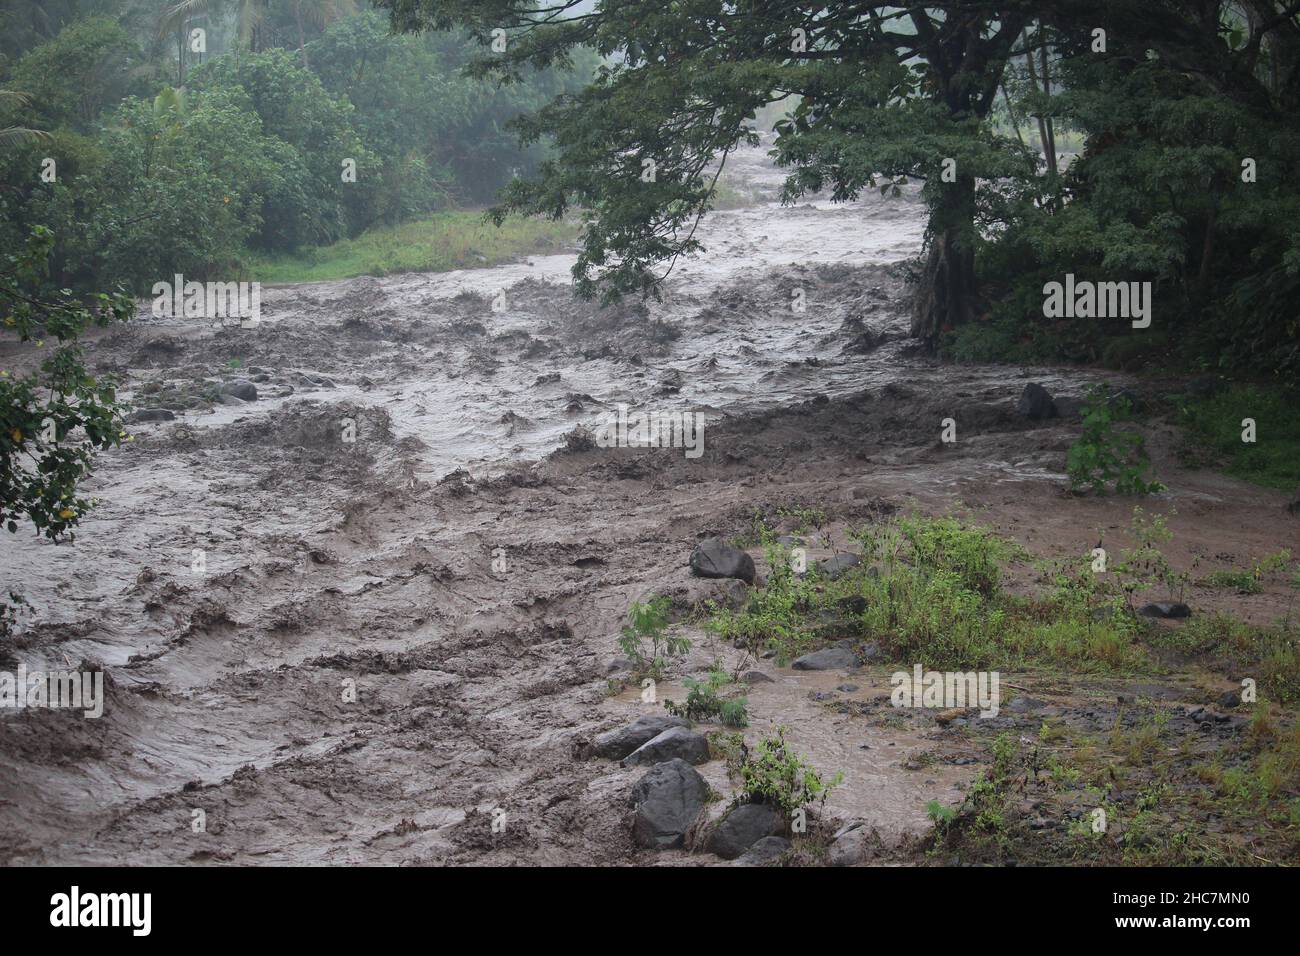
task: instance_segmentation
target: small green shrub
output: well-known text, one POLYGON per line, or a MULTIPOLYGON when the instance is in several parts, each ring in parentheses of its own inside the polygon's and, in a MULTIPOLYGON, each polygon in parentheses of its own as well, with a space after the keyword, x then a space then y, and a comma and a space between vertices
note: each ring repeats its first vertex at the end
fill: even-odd
POLYGON ((744 754, 737 769, 741 780, 741 802, 764 803, 776 807, 788 821, 795 811, 815 801, 823 802, 832 790, 843 781, 843 774, 839 771, 829 780, 823 780, 819 773, 798 754, 791 750, 785 739, 786 728, 782 726, 760 740, 753 750, 744 754))
POLYGON ((664 706, 670 714, 695 721, 716 721, 728 727, 744 727, 748 725, 747 698, 742 696, 728 698, 720 697, 717 691, 731 682, 731 676, 722 671, 712 670, 705 681, 687 678, 682 681, 688 692, 686 701, 681 705, 666 699, 664 706))
POLYGON ((668 598, 659 596, 645 603, 635 602, 629 610, 629 624, 624 627, 618 645, 634 663, 634 670, 638 673, 658 678, 662 677, 669 658, 685 655, 691 647, 689 639, 666 632, 669 602, 668 598))
POLYGON ((1150 464, 1143 437, 1136 432, 1117 428, 1116 423, 1127 419, 1131 413, 1131 403, 1124 395, 1113 396, 1105 385, 1090 388, 1083 409, 1083 431, 1067 453, 1067 472, 1073 489, 1091 488, 1095 493, 1104 494, 1112 483, 1117 494, 1145 495, 1164 490, 1165 485, 1146 477, 1150 464))
POLYGON ((1203 578, 1201 582, 1211 587, 1236 590, 1240 594, 1257 594, 1263 591, 1262 583, 1250 571, 1238 569, 1217 570, 1203 578))
POLYGON ((956 812, 951 808, 943 806, 936 800, 930 800, 927 804, 927 815, 937 830, 943 830, 956 819, 956 812))

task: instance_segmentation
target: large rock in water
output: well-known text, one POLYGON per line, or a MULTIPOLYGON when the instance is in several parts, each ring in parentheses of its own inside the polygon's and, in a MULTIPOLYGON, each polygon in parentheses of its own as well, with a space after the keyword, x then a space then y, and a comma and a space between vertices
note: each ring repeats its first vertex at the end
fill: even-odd
POLYGON ((687 833, 704 807, 708 792, 706 781, 691 765, 679 758, 655 765, 632 789, 632 803, 634 808, 633 839, 640 846, 653 849, 667 849, 681 846, 687 833))
POLYGON ((593 752, 596 756, 619 760, 623 759, 649 741, 672 728, 683 728, 691 726, 685 719, 665 714, 647 714, 638 718, 632 723, 624 727, 598 735, 593 742, 593 752))
POLYGON ((854 652, 846 648, 838 647, 831 647, 804 655, 794 660, 792 664, 793 669, 818 671, 823 670, 850 669, 858 666, 858 660, 854 652))
POLYGON ((706 762, 710 756, 708 742, 706 738, 683 727, 678 726, 670 728, 647 742, 623 759, 622 764, 627 767, 662 763, 674 759, 681 759, 691 764, 700 764, 706 762))
POLYGON ((785 822, 778 810, 771 805, 750 803, 737 806, 724 817, 710 835, 707 847, 709 851, 725 859, 733 860, 741 856, 752 846, 765 837, 781 834, 785 828, 785 822))
POLYGON ((240 379, 220 385, 219 394, 232 396, 245 401, 257 401, 258 393, 255 385, 246 379, 240 379))
POLYGON ((690 566, 693 572, 701 577, 716 578, 738 578, 751 584, 755 581, 756 571, 752 558, 743 551, 728 544, 718 537, 704 539, 697 545, 690 556, 690 566))
POLYGON ((767 836, 757 841, 740 857, 733 862, 733 866, 763 866, 775 861, 792 848, 790 841, 782 836, 767 836))
POLYGON ((1052 397, 1045 387, 1036 383, 1031 383, 1026 385, 1017 403, 1017 412, 1031 419, 1038 420, 1053 417, 1056 413, 1052 397))
POLYGON ((1053 399, 1053 405, 1055 417, 1066 419, 1082 418, 1084 403, 1083 398, 1068 396, 1058 396, 1053 399))
POLYGON ((877 841, 874 832, 861 824, 853 824, 836 833, 828 852, 828 861, 830 865, 838 867, 856 865, 864 862, 871 856, 873 843, 877 841))

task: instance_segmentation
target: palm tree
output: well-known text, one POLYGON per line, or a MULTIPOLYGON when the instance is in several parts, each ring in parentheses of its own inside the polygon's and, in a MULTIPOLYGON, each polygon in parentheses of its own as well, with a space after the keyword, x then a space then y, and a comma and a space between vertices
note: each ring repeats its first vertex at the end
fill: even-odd
POLYGON ((215 15, 233 6, 238 39, 255 51, 259 50, 261 30, 275 8, 292 13, 297 29, 299 51, 305 67, 309 67, 306 45, 305 22, 320 30, 337 20, 356 13, 360 7, 356 0, 178 0, 164 10, 160 23, 160 33, 164 34, 174 29, 178 31, 183 59, 184 25, 190 20, 202 15, 215 15))
MULTIPOLYGON (((34 140, 51 139, 50 134, 45 131, 16 126, 4 128, 0 128, 0 149, 34 140)), ((30 104, 32 97, 28 93, 0 89, 0 107, 11 106, 18 108, 24 107, 30 104)))
POLYGON ((217 17, 233 4, 238 39, 256 51, 258 47, 257 39, 261 26, 267 17, 270 7, 270 0, 179 0, 164 9, 159 21, 159 35, 163 36, 174 30, 177 36, 179 61, 178 72, 178 86, 184 82, 185 43, 186 26, 189 22, 203 16, 217 17))
MULTIPOLYGON (((353 0, 307 0, 307 16, 316 27, 322 30, 332 22, 357 12, 357 3, 353 0)), ((298 30, 299 48, 303 61, 304 68, 310 69, 306 50, 305 36, 303 26, 304 0, 290 0, 298 30)))

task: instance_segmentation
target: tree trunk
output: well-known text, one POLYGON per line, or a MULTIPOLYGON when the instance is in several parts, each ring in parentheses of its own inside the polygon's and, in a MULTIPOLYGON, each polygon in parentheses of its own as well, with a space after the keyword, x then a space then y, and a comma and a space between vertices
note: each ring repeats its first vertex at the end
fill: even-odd
MULTIPOLYGON (((1041 149, 1043 153, 1046 167, 1046 173, 1049 179, 1055 175, 1056 169, 1055 158, 1050 141, 1048 126, 1045 118, 1041 113, 1035 115, 1039 131, 1041 149)), ((1031 86, 1035 92, 1039 92, 1040 88, 1034 62, 1029 33, 1027 29, 1023 32, 1023 42, 1025 49, 1025 61, 1031 86)))
POLYGON ((301 13, 301 0, 294 3, 294 9, 301 54, 304 68, 309 70, 308 56, 305 49, 305 38, 301 13))
MULTIPOLYGON (((974 265, 976 237, 976 180, 972 170, 958 169, 955 183, 941 183, 929 211, 929 249, 912 308, 911 334, 933 349, 942 333, 970 319, 974 314, 977 289, 974 265)), ((945 38, 936 29, 936 23, 918 10, 909 14, 927 48, 927 58, 940 83, 944 103, 953 119, 973 117, 983 122, 988 116, 1017 37, 1026 26, 1024 15, 1018 12, 1003 17, 996 32, 988 35, 974 20, 951 26, 953 35, 945 38)))
POLYGON ((934 348, 941 333, 971 318, 976 287, 973 246, 969 238, 973 226, 975 181, 973 177, 959 175, 957 182, 950 184, 943 205, 935 210, 932 219, 933 227, 926 261, 913 303, 911 335, 924 341, 928 348, 934 348))
MULTIPOLYGON (((1054 178, 1058 171, 1053 118, 1049 113, 1045 118, 1045 124, 1047 140, 1045 147, 1049 161, 1049 177, 1054 178)), ((1050 97, 1051 92, 1049 60, 1046 41, 1041 23, 1038 31, 1042 46, 1040 51, 1044 95, 1050 97)))
POLYGON ((1198 278, 1198 283, 1202 290, 1208 290, 1212 274, 1212 267, 1215 245, 1215 236, 1217 221, 1217 203, 1210 207, 1205 228, 1202 245, 1198 278))

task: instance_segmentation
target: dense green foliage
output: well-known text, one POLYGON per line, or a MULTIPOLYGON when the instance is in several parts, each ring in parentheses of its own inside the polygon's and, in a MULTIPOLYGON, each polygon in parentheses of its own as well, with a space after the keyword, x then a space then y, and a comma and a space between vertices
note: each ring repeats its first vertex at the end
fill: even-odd
POLYGON ((1280 390, 1249 386, 1237 386, 1213 396, 1179 401, 1178 408, 1180 422, 1186 427, 1186 439, 1179 452, 1188 464, 1221 467, 1229 473, 1264 486, 1290 492, 1295 490, 1300 472, 1300 421, 1294 404, 1280 390), (1243 441, 1243 423, 1247 417, 1255 422, 1255 442, 1243 441))
POLYGON ((0 524, 12 533, 28 521, 48 538, 72 537, 71 531, 91 502, 77 495, 76 484, 89 473, 94 451, 118 444, 123 436, 117 416, 120 410, 112 382, 96 380, 85 369, 77 339, 88 327, 127 319, 133 303, 124 296, 96 295, 88 305, 73 294, 50 285, 47 268, 53 236, 45 227, 37 227, 22 247, 0 258, 0 309, 5 327, 22 342, 32 342, 44 353, 37 369, 25 372, 0 371, 0 524))
MULTIPOLYGON (((1244 370, 1294 376, 1300 369, 1300 314, 1294 306, 1300 286, 1300 191, 1289 169, 1300 149, 1294 57, 1300 42, 1295 16, 1281 18, 1266 34, 1256 20, 1253 45, 1229 4, 1217 4, 1218 19, 1190 24, 1170 6, 1150 4, 1164 19, 1130 15, 1109 32, 1106 54, 1096 54, 1068 24, 1046 34, 1060 88, 1049 99, 1038 94, 1038 108, 1084 136, 1082 150, 1061 173, 1008 191, 996 215, 1002 230, 982 247, 980 265, 990 303, 986 317, 1003 358, 1063 358, 1133 366, 1174 361, 1191 368, 1244 370), (1137 333, 1117 319, 1043 321, 1042 285, 1069 272, 1084 281, 1151 281, 1155 290, 1154 327, 1137 333)), ((971 331, 954 345, 969 348, 971 331)))
POLYGON ((140 295, 177 272, 196 279, 235 278, 254 251, 266 257, 355 237, 374 225, 391 225, 466 203, 483 203, 517 171, 529 171, 543 155, 540 145, 522 151, 503 130, 507 120, 575 84, 581 75, 551 70, 504 90, 462 74, 464 39, 454 35, 390 36, 383 15, 344 4, 297 29, 291 4, 266 2, 251 34, 238 11, 218 3, 195 3, 180 22, 166 16, 171 3, 106 2, 59 9, 66 23, 46 39, 30 28, 31 45, 0 61, 0 87, 27 96, 0 98, 0 126, 48 131, 47 138, 27 137, 0 153, 0 242, 16 246, 35 224, 49 226, 58 238, 50 263, 54 277, 74 290, 121 286, 140 295), (159 30, 205 28, 206 56, 158 43, 159 30), (90 6, 116 16, 84 16, 90 6))
POLYGON ((1110 486, 1119 494, 1143 495, 1161 491, 1164 486, 1146 475, 1150 462, 1142 435, 1134 430, 1115 427, 1131 415, 1131 401, 1124 394, 1112 394, 1106 386, 1091 387, 1084 405, 1082 434, 1067 452, 1067 471, 1073 489, 1090 488, 1093 492, 1104 493, 1110 486))

